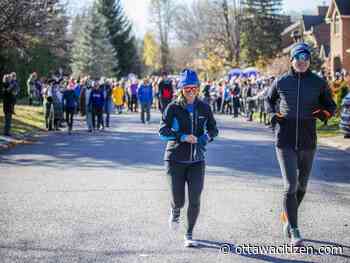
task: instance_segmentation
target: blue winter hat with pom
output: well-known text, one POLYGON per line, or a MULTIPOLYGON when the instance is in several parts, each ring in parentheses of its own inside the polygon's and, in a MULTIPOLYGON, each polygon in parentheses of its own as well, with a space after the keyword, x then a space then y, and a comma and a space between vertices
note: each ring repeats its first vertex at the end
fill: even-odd
POLYGON ((181 72, 180 79, 178 84, 178 88, 181 89, 186 86, 198 86, 199 84, 199 80, 197 74, 194 70, 190 69, 185 69, 181 72))

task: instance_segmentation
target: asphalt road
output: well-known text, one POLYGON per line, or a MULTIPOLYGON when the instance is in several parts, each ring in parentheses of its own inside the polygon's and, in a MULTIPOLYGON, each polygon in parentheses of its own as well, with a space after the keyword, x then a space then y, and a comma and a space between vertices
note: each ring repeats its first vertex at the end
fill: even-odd
MULTIPOLYGON (((70 136, 63 132, 42 136, 36 144, 19 146, 0 155, 0 262, 201 262, 350 262, 350 155, 332 148, 320 147, 314 167, 309 189, 300 210, 300 229, 307 240, 306 244, 315 248, 315 254, 275 254, 274 248, 287 244, 281 233, 280 219, 282 183, 273 145, 271 132, 262 126, 225 116, 217 116, 220 137, 207 147, 207 169, 200 216, 194 234, 195 238, 201 240, 201 247, 196 249, 183 248, 183 227, 177 234, 169 231, 167 223, 169 208, 169 193, 162 160, 164 145, 158 137, 159 114, 153 114, 152 125, 142 125, 137 114, 113 116, 111 129, 89 135, 77 121, 79 128, 70 136), (248 244, 255 246, 270 246, 270 253, 241 253, 243 246, 248 244), (322 256, 316 251, 325 246, 342 246, 343 254, 322 256), (220 249, 223 243, 229 244, 229 254, 223 253, 220 249)), ((182 219, 186 216, 183 210, 182 219)))

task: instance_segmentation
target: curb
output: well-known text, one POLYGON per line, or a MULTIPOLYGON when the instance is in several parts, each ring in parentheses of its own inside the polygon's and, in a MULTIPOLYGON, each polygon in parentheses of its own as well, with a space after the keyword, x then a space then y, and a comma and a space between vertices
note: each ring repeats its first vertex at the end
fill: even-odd
POLYGON ((15 137, 6 137, 5 141, 4 139, 3 141, 4 136, 1 136, 0 141, 0 152, 6 150, 11 149, 18 145, 32 144, 38 140, 38 138, 37 137, 44 131, 39 130, 39 131, 31 133, 23 134, 19 136, 18 135, 15 137))
MULTIPOLYGON (((350 153, 350 141, 349 139, 349 143, 343 143, 346 141, 341 142, 338 142, 334 140, 331 139, 333 138, 320 138, 318 139, 320 144, 326 146, 339 149, 340 150, 344 151, 348 153, 350 153)), ((343 140, 345 140, 344 138, 343 140)))

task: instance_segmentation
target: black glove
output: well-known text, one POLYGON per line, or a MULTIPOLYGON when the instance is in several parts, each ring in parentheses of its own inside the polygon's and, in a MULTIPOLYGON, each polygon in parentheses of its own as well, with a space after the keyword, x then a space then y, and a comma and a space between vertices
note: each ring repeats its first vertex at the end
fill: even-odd
POLYGON ((274 113, 271 118, 271 123, 273 127, 276 126, 277 123, 279 123, 279 124, 283 122, 285 120, 284 116, 281 113, 277 112, 279 113, 274 113))
POLYGON ((320 109, 317 110, 312 113, 312 114, 314 118, 317 118, 323 122, 327 120, 331 117, 331 115, 328 111, 320 109))

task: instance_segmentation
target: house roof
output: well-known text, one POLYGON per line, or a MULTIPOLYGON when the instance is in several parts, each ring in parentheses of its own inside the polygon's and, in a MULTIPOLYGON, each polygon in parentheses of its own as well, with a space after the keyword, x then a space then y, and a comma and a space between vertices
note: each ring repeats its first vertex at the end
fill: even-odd
POLYGON ((340 15, 350 15, 350 1, 348 0, 335 0, 335 1, 340 13, 340 15))
POLYGON ((339 11, 341 16, 349 16, 350 14, 350 1, 348 0, 332 0, 332 1, 329 8, 326 16, 329 21, 330 19, 331 21, 335 6, 339 11))
POLYGON ((306 31, 308 31, 312 28, 310 27, 316 26, 325 22, 325 17, 323 16, 307 15, 303 15, 302 18, 303 23, 305 32, 306 31))
POLYGON ((286 34, 290 36, 291 32, 292 32, 297 29, 298 29, 300 25, 300 21, 298 21, 285 28, 281 34, 281 35, 285 35, 286 34))

